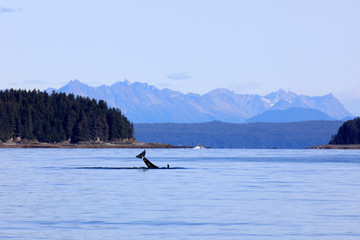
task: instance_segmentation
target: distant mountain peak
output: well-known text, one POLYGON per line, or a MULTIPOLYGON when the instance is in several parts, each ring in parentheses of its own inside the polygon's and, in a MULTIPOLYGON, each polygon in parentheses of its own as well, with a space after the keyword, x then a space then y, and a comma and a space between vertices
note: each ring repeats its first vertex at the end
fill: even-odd
POLYGON ((288 107, 289 103, 291 105, 293 102, 298 96, 297 94, 290 91, 286 91, 283 89, 279 89, 278 91, 274 92, 271 93, 263 97, 263 99, 267 99, 269 103, 269 106, 272 107, 276 106, 282 108, 288 108, 289 106, 288 107))
POLYGON ((120 86, 127 85, 127 86, 131 85, 131 81, 130 83, 127 79, 124 79, 124 81, 118 81, 111 85, 110 87, 116 86, 120 86))
POLYGON ((73 79, 75 80, 71 80, 67 85, 85 85, 85 84, 81 82, 77 79, 73 79))
POLYGON ((82 96, 87 96, 88 89, 90 88, 89 86, 83 83, 76 79, 72 80, 66 85, 59 89, 58 92, 74 93, 74 94, 82 96))
POLYGON ((112 87, 110 88, 127 87, 134 87, 138 89, 147 90, 158 90, 155 86, 147 84, 148 83, 136 82, 131 82, 126 79, 123 80, 125 81, 118 81, 109 87, 112 87))
POLYGON ((147 84, 148 83, 134 82, 132 85, 138 88, 145 90, 158 90, 155 86, 147 84))
POLYGON ((228 89, 222 88, 218 88, 216 89, 212 90, 206 94, 209 95, 225 95, 229 94, 233 95, 236 94, 236 93, 228 89))
POLYGON ((326 114, 318 110, 310 108, 305 108, 293 107, 295 108, 290 108, 282 110, 271 110, 271 109, 253 117, 246 120, 246 123, 261 122, 290 122, 311 121, 317 120, 326 121, 332 121, 336 119, 330 117, 326 114))
POLYGON ((332 94, 334 93, 330 93, 326 95, 324 95, 324 97, 333 98, 337 98, 332 94))
POLYGON ((279 90, 271 93, 265 96, 280 96, 293 95, 297 95, 297 94, 291 91, 287 91, 281 88, 279 90))
POLYGON ((83 86, 89 86, 87 85, 86 84, 81 82, 77 79, 73 79, 75 80, 72 80, 66 85, 63 87, 70 86, 76 87, 83 86))

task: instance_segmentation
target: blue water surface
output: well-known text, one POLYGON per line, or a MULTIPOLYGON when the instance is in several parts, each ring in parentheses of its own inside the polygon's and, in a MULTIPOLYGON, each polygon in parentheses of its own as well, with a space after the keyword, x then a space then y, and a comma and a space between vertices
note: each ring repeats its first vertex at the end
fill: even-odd
POLYGON ((135 149, 0 149, 0 239, 201 239, 356 239, 360 239, 360 150, 252 150, 230 149, 147 149, 147 158, 160 167, 170 164, 170 169, 126 169, 145 166, 141 159, 134 158, 143 150, 135 149))

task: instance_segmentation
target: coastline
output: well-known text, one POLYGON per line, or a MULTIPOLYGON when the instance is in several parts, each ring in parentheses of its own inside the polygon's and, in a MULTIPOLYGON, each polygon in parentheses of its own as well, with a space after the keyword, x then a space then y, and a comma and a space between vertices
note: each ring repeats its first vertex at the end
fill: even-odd
POLYGON ((37 143, 0 143, 0 148, 15 148, 13 149, 22 148, 53 148, 74 149, 78 148, 87 149, 85 148, 92 149, 96 149, 117 148, 193 148, 190 146, 175 146, 170 144, 154 143, 129 142, 123 143, 81 143, 77 144, 65 143, 41 143, 35 142, 37 143))
MULTIPOLYGON (((195 148, 192 146, 177 146, 169 144, 157 143, 130 142, 104 143, 103 142, 99 143, 84 143, 72 144, 67 142, 59 143, 55 143, 27 142, 23 143, 0 143, 0 149, 9 149, 32 148, 49 148, 72 149, 99 149, 120 148, 137 149, 165 148, 163 149, 170 148, 195 148)), ((307 149, 322 149, 329 150, 333 149, 334 150, 338 149, 353 150, 360 149, 360 144, 338 145, 333 145, 327 144, 325 145, 319 145, 314 147, 310 147, 307 149)))
POLYGON ((313 147, 308 148, 311 149, 335 149, 333 150, 340 149, 347 149, 351 150, 360 149, 360 144, 356 144, 340 145, 335 145, 327 144, 325 145, 321 145, 313 147))

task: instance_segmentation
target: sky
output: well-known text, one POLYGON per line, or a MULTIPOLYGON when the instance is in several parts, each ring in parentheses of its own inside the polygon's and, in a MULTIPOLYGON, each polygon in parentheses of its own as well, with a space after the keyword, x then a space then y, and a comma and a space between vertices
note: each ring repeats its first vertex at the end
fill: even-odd
POLYGON ((356 0, 165 0, 134 0, 130 1, 116 0, 91 1, 87 0, 66 0, 56 1, 34 0, 0 0, 0 89, 14 88, 43 90, 51 87, 58 88, 75 79, 92 86, 111 85, 118 81, 143 82, 161 88, 168 88, 186 93, 190 92, 203 94, 217 88, 226 88, 240 94, 257 94, 264 95, 281 89, 311 96, 320 96, 332 93, 343 103, 346 109, 355 115, 360 116, 360 1, 356 0))

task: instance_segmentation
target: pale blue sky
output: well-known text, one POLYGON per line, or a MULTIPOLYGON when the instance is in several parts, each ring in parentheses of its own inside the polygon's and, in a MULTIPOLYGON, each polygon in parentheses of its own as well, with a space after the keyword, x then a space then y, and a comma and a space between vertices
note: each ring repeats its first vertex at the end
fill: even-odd
POLYGON ((131 82, 145 82, 161 88, 166 87, 184 92, 205 93, 215 88, 224 87, 242 94, 266 94, 281 88, 310 96, 332 93, 355 115, 360 115, 360 0, 264 0, 230 1, 172 0, 130 1, 104 0, 100 1, 78 0, 47 1, 33 0, 0 0, 0 89, 10 88, 43 89, 62 86, 71 80, 76 79, 93 86, 104 84, 108 85, 127 79, 131 82))

